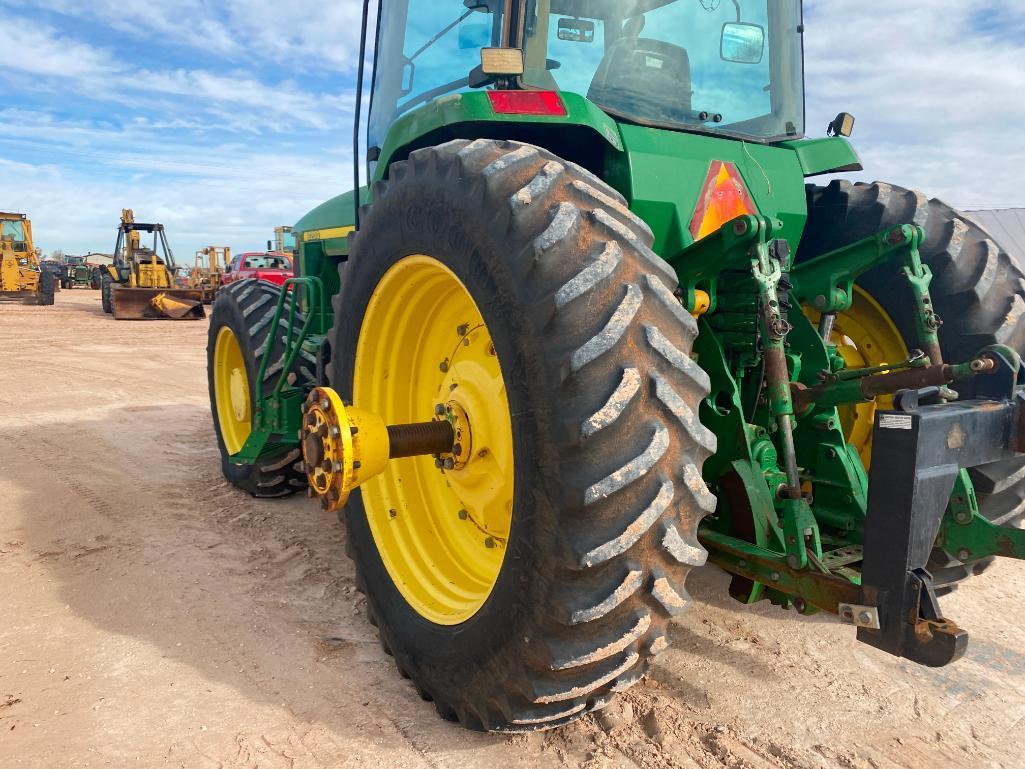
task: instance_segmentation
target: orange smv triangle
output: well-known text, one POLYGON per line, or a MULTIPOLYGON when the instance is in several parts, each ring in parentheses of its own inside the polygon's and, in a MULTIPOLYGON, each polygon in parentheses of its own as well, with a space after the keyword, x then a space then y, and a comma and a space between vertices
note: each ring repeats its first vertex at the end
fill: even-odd
POLYGON ((717 160, 712 163, 695 212, 690 224, 690 231, 696 242, 717 231, 725 224, 740 216, 747 214, 756 215, 758 210, 735 164, 717 160))

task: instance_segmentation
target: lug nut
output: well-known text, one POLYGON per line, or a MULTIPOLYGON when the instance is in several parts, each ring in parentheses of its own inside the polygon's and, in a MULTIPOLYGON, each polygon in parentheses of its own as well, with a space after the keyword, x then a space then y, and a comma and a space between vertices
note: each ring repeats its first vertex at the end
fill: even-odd
POLYGON ((329 399, 325 398, 320 401, 320 408, 325 411, 329 411, 331 407, 331 403, 330 403, 329 399))
POLYGON ((436 458, 435 461, 435 467, 439 469, 443 468, 444 464, 443 460, 440 458, 436 458))
POLYGON ((448 361, 444 361, 439 364, 439 368, 442 373, 447 373, 449 370, 449 365, 448 361))
POLYGON ((459 519, 461 520, 465 520, 468 518, 468 514, 466 510, 464 509, 460 509, 457 514, 459 519))
POLYGON ((436 404, 435 409, 435 414, 442 417, 446 412, 446 407, 442 404, 436 404))
POLYGON ((457 456, 462 454, 462 448, 461 444, 457 443, 453 445, 453 454, 457 455, 457 456))
POLYGON ((491 537, 487 537, 484 542, 486 548, 491 549, 495 547, 495 540, 491 537))
POLYGON ((452 470, 454 467, 454 460, 450 457, 445 459, 443 463, 444 469, 448 470, 452 470))
POLYGON ((468 332, 469 328, 469 324, 461 324, 457 329, 457 333, 460 337, 464 337, 468 332))
POLYGON ((354 470, 358 470, 362 467, 361 462, 357 461, 353 461, 353 468, 354 470))
POLYGON ((332 468, 332 463, 328 460, 324 460, 320 468, 326 473, 331 472, 332 468))
POLYGON ((333 465, 333 471, 337 473, 342 471, 342 465, 340 461, 335 461, 333 465))
POLYGON ((336 438, 340 437, 340 431, 338 427, 332 427, 330 430, 330 435, 332 438, 336 438))
POLYGON ((863 611, 858 615, 859 622, 863 625, 867 625, 871 622, 872 618, 868 611, 863 611))

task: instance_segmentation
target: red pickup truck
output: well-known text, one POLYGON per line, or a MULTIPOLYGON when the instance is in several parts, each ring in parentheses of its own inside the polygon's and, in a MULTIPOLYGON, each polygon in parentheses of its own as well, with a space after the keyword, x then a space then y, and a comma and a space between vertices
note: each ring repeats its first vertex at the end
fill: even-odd
POLYGON ((237 255, 231 261, 226 272, 222 274, 221 281, 223 285, 249 278, 268 281, 282 286, 286 280, 294 276, 294 272, 291 255, 279 252, 251 252, 237 255))

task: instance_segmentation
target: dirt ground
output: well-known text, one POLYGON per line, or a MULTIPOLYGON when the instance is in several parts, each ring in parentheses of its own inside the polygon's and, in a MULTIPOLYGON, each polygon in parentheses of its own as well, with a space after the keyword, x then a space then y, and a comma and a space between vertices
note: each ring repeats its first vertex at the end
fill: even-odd
POLYGON ((764 605, 745 609, 726 598, 726 576, 708 566, 691 579, 695 608, 673 628, 673 647, 661 657, 650 678, 609 712, 556 732, 506 738, 470 733, 440 720, 397 673, 366 621, 343 545, 345 534, 335 518, 305 498, 259 503, 231 489, 220 477, 206 394, 205 323, 117 323, 102 314, 96 291, 61 291, 54 308, 0 306, 0 767, 224 767, 228 769, 343 767, 557 767, 814 768, 1025 767, 1025 563, 1003 562, 945 601, 945 609, 973 635, 967 659, 943 671, 921 669, 854 643, 854 633, 825 616, 807 619, 764 605))

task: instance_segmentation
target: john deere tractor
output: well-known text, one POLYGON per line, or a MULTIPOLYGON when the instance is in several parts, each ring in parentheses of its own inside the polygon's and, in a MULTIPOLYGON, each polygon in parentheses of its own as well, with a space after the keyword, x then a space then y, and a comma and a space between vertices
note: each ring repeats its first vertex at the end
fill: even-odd
POLYGON ((176 281, 178 270, 162 224, 136 222, 132 209, 124 209, 122 215, 114 252, 114 260, 101 277, 101 301, 104 312, 111 314, 115 320, 192 320, 206 318, 203 306, 204 290, 181 287, 176 281), (143 233, 152 237, 150 247, 142 244, 143 233))
POLYGON ((29 303, 47 306, 53 306, 57 283, 56 275, 51 271, 43 268, 38 253, 33 245, 31 221, 24 214, 0 212, 0 300, 22 300, 29 303))
POLYGON ((474 729, 509 731, 557 727, 600 707, 638 681, 670 641, 669 622, 685 622, 687 573, 709 560, 732 575, 730 594, 743 605, 764 600, 798 614, 828 613, 855 628, 858 641, 926 666, 946 666, 966 653, 967 633, 941 611, 940 597, 998 557, 1025 558, 1025 396, 1019 386, 1025 331, 1025 275, 1019 262, 955 209, 891 184, 806 183, 807 178, 862 169, 849 140, 854 118, 842 113, 819 139, 805 136, 802 50, 804 30, 800 0, 381 0, 378 19, 365 12, 364 29, 377 30, 367 137, 356 131, 354 148, 370 183, 316 208, 297 224, 297 272, 284 288, 249 280, 230 285, 215 301, 209 339, 209 378, 214 424, 227 479, 257 497, 277 497, 304 490, 345 521, 357 581, 385 649, 441 715, 474 729))

